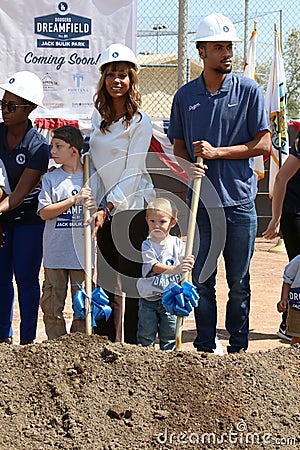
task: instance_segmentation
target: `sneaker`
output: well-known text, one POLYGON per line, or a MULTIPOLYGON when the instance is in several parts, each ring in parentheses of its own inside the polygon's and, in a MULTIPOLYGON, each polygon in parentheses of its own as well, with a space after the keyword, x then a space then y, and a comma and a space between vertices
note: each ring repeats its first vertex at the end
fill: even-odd
POLYGON ((292 336, 291 336, 287 334, 286 325, 282 324, 281 324, 277 333, 277 336, 281 339, 282 339, 286 340, 290 342, 292 340, 292 336))
POLYGON ((21 340, 20 343, 20 345, 29 345, 34 343, 34 340, 21 340))
POLYGON ((6 338, 0 339, 0 343, 12 344, 12 337, 10 337, 6 338))

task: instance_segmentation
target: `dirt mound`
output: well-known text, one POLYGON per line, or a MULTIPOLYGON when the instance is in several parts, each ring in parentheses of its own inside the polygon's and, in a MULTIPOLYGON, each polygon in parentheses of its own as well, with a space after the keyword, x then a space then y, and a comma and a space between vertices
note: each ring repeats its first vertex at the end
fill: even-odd
POLYGON ((185 352, 164 353, 154 349, 111 343, 97 336, 87 336, 80 333, 54 341, 22 347, 2 344, 0 350, 0 450, 41 450, 52 449, 79 450, 138 449, 196 449, 238 449, 253 448, 262 449, 297 448, 299 444, 300 399, 299 382, 300 347, 274 350, 263 353, 228 355, 223 357, 185 352))

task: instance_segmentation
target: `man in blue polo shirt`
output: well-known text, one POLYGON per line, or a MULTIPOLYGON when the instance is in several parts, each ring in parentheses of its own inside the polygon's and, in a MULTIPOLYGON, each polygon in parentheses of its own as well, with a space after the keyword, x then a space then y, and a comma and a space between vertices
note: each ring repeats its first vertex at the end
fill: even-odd
POLYGON ((179 89, 174 98, 168 134, 174 145, 174 153, 179 163, 187 173, 190 179, 201 177, 202 169, 206 168, 206 175, 202 180, 201 197, 197 217, 200 237, 194 269, 193 280, 198 289, 200 297, 199 305, 195 310, 197 333, 194 345, 198 351, 213 352, 216 347, 215 342, 217 318, 216 289, 217 257, 223 252, 229 291, 226 312, 226 328, 230 334, 228 352, 232 353, 247 349, 248 345, 250 299, 249 267, 254 248, 257 226, 257 219, 254 202, 257 190, 257 178, 253 170, 253 157, 268 154, 270 147, 270 139, 269 126, 265 111, 263 94, 257 83, 248 78, 232 74, 233 42, 241 42, 231 21, 221 14, 211 14, 203 19, 200 23, 194 40, 203 64, 203 71, 200 76, 179 89), (198 157, 202 158, 206 164, 195 162, 198 157))

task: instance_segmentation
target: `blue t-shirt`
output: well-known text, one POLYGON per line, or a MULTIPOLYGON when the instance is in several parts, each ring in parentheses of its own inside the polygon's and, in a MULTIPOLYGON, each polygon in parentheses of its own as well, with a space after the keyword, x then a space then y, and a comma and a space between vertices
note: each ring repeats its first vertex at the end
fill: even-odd
MULTIPOLYGON (((0 124, 0 158, 3 162, 6 170, 11 192, 15 189, 24 170, 28 168, 45 172, 47 171, 50 154, 50 148, 46 139, 35 129, 34 129, 30 120, 28 120, 28 127, 25 135, 21 143, 10 152, 8 151, 7 136, 7 126, 3 123, 0 124)), ((11 223, 21 225, 25 225, 34 224, 42 222, 39 216, 37 215, 38 197, 40 190, 40 186, 37 186, 24 200, 18 207, 1 215, 1 223, 11 223)))
MULTIPOLYGON (((282 209, 284 213, 294 214, 295 215, 300 216, 300 168, 295 174, 288 182, 286 188, 286 193, 282 209)), ((300 160, 300 142, 299 140, 297 149, 293 148, 290 150, 290 154, 294 156, 300 160)))
MULTIPOLYGON (((249 78, 230 73, 226 77, 220 89, 213 94, 206 89, 202 74, 196 79, 188 83, 178 90, 173 101, 168 135, 171 141, 175 139, 184 140, 191 160, 195 160, 192 142, 200 140, 205 140, 217 147, 238 145, 251 141, 258 132, 270 129, 264 104, 263 92, 257 83, 249 78)), ((244 204, 254 200, 257 190, 257 177, 253 170, 253 158, 231 160, 219 159, 204 161, 209 166, 202 183, 201 194, 202 201, 206 207, 225 206, 232 206, 244 204)))

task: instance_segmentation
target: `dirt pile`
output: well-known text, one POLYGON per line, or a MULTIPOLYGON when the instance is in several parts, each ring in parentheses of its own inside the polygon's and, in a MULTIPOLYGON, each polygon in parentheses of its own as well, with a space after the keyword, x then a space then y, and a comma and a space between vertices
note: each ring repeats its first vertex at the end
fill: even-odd
POLYGON ((250 448, 260 449, 299 448, 300 396, 300 348, 281 348, 263 353, 228 355, 222 357, 186 352, 163 353, 157 350, 121 344, 113 344, 99 337, 77 334, 64 337, 54 342, 47 342, 23 347, 1 344, 0 352, 0 450, 44 450, 52 449, 79 450, 138 449, 241 449, 250 448))

